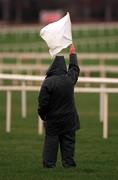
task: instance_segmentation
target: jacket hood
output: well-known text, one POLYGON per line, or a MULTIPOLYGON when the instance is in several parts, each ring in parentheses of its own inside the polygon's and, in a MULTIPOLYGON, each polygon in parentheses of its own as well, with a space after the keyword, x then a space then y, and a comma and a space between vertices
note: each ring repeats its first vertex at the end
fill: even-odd
POLYGON ((68 73, 67 72, 66 62, 65 61, 64 56, 56 56, 54 60, 50 66, 46 73, 47 77, 49 76, 56 75, 60 75, 68 73))

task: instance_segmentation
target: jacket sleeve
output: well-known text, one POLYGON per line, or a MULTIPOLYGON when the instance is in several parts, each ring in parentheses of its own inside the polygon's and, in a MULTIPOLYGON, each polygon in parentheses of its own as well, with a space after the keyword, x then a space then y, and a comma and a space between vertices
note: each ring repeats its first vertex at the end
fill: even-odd
POLYGON ((50 96, 49 88, 46 82, 44 80, 44 82, 41 87, 38 98, 38 114, 41 118, 44 122, 46 120, 46 116, 48 109, 49 102, 50 96))
POLYGON ((80 70, 79 65, 78 67, 77 56, 76 54, 70 54, 70 60, 69 58, 70 63, 69 61, 68 75, 72 80, 75 85, 77 81, 79 76, 80 70))

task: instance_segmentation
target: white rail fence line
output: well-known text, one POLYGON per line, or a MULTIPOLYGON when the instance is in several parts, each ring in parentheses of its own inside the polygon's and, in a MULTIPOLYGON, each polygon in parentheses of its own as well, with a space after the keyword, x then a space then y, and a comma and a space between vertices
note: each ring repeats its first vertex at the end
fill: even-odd
MULTIPOLYGON (((26 52, 28 53, 24 52, 25 53, 17 52, 0 52, 0 59, 3 58, 14 58, 25 59, 29 59, 33 58, 36 59, 40 59, 49 58, 50 60, 50 56, 49 53, 35 53, 37 52, 32 53, 26 52)), ((99 59, 97 60, 102 59, 118 59, 118 53, 80 53, 79 52, 78 57, 80 57, 80 59, 99 59)), ((68 53, 63 54, 66 56, 64 57, 68 57, 68 53)))
MULTIPOLYGON (((118 79, 112 78, 90 78, 80 77, 77 83, 77 84, 86 83, 90 83, 99 85, 99 87, 77 87, 75 88, 75 92, 80 93, 99 93, 100 95, 100 121, 104 122, 103 123, 103 138, 106 139, 108 138, 108 94, 111 93, 118 93, 118 87, 107 87, 105 86, 110 84, 114 85, 118 85, 118 79)), ((0 74, 0 79, 9 80, 20 80, 22 85, 15 86, 9 85, 10 86, 4 85, 0 86, 0 91, 5 91, 6 93, 7 98, 6 99, 6 132, 8 132, 8 134, 11 130, 11 114, 12 104, 11 100, 12 92, 17 91, 21 91, 21 107, 22 117, 25 118, 27 114, 26 99, 26 92, 29 91, 39 91, 39 86, 28 86, 25 84, 27 80, 28 81, 36 81, 41 82, 44 80, 44 76, 38 76, 24 75, 20 75, 12 74, 14 75, 8 74, 0 74)), ((43 133, 43 127, 42 122, 40 119, 38 122, 38 133, 41 134, 43 133)))
MULTIPOLYGON (((41 75, 45 73, 48 67, 49 66, 43 63, 45 59, 50 59, 49 53, 0 53, 0 72, 3 73, 6 71, 10 71, 13 73, 21 73, 24 71, 28 74, 36 73, 41 75), (13 64, 13 62, 10 63, 11 59, 15 59, 16 60, 13 64), (6 62, 4 62, 4 59, 7 59, 8 58, 7 64, 6 62), (31 59, 33 60, 33 64, 32 65, 30 61, 31 59)), ((118 53, 81 53, 79 54, 78 55, 78 61, 81 67, 81 73, 84 73, 86 77, 87 76, 91 76, 89 75, 93 72, 97 72, 100 73, 101 78, 102 77, 106 76, 106 73, 118 73, 118 68, 116 65, 112 65, 106 64, 106 62, 112 59, 112 61, 118 61, 118 53), (81 64, 87 59, 97 61, 98 61, 98 64, 94 65, 96 64, 86 65, 88 64, 81 64)), ((68 54, 64 54, 65 58, 68 58, 68 54)))
MULTIPOLYGON (((5 34, 12 33, 10 34, 15 33, 15 34, 22 33, 20 34, 25 33, 39 33, 39 32, 42 27, 41 25, 40 27, 38 23, 37 25, 27 26, 21 26, 21 24, 18 28, 18 26, 2 26, 2 29, 0 26, 0 34, 5 34)), ((99 30, 97 31, 107 29, 111 30, 109 29, 114 29, 118 28, 118 24, 117 22, 115 23, 111 22, 113 23, 90 23, 80 24, 82 23, 77 24, 73 24, 72 27, 73 30, 80 30, 87 31, 95 29, 93 30, 99 30)))

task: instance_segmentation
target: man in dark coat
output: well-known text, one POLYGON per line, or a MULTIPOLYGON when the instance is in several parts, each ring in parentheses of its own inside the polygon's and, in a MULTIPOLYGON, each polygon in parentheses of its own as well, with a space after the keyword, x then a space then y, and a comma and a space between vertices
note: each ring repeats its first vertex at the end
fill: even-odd
POLYGON ((75 49, 73 45, 71 45, 70 48, 70 60, 68 70, 67 72, 67 69, 65 61, 64 56, 56 56, 53 62, 48 70, 46 74, 46 77, 42 85, 38 98, 38 113, 41 118, 44 122, 45 128, 45 139, 43 153, 43 166, 49 168, 55 167, 56 163, 58 150, 58 146, 60 145, 60 149, 63 167, 75 167, 76 165, 75 161, 74 160, 75 138, 75 131, 80 128, 79 118, 75 107, 74 96, 74 87, 77 81, 79 74, 80 70, 77 61, 77 57, 75 53, 75 49))

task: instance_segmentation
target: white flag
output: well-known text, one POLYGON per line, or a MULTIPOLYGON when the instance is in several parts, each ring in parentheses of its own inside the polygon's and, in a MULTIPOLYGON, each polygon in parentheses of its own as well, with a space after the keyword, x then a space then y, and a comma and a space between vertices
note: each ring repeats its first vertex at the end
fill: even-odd
POLYGON ((49 52, 52 57, 53 57, 63 49, 68 47, 71 43, 72 45, 72 39, 71 22, 69 13, 66 13, 68 14, 59 20, 53 23, 48 24, 48 25, 41 29, 40 34, 40 35, 46 42, 49 48, 49 52))

